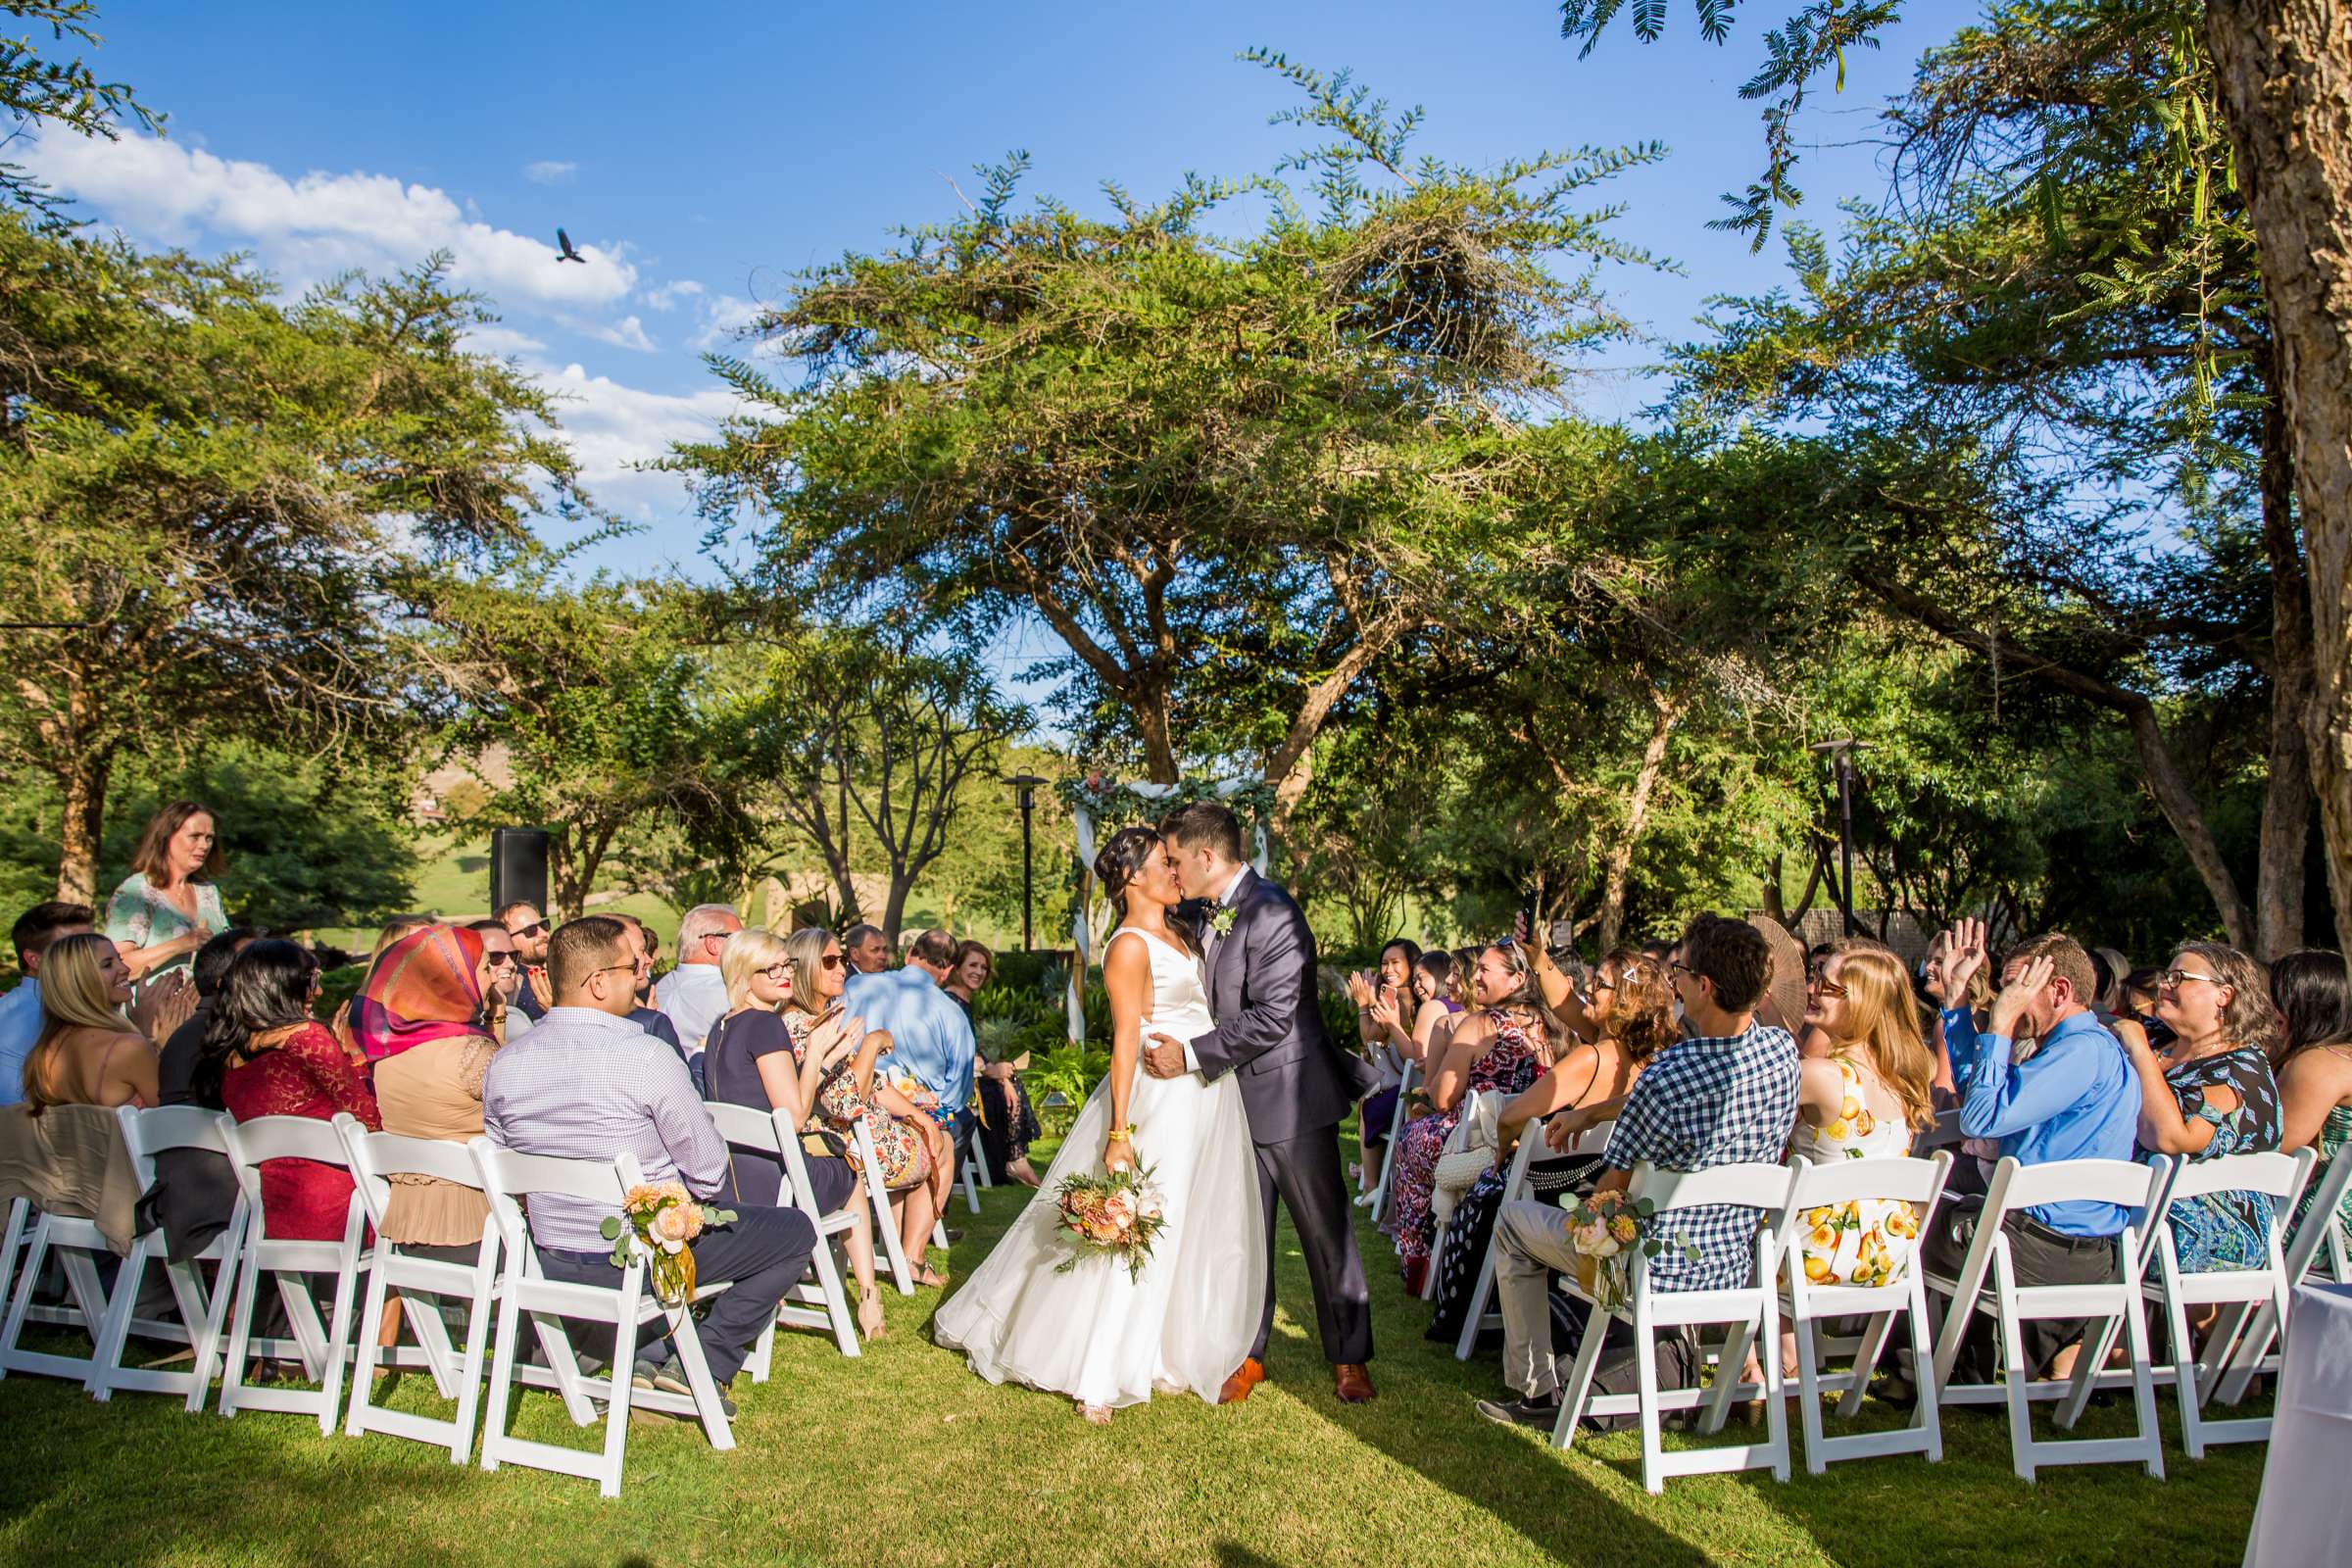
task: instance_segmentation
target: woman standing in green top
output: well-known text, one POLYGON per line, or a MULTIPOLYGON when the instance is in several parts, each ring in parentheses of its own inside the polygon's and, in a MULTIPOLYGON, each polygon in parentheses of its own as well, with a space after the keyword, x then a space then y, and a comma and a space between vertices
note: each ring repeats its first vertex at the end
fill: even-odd
POLYGON ((198 803, 177 800, 163 808, 148 822, 133 856, 131 874, 116 889, 107 906, 104 934, 114 940, 134 980, 144 987, 162 974, 189 969, 196 949, 229 926, 215 880, 224 865, 212 811, 198 803))

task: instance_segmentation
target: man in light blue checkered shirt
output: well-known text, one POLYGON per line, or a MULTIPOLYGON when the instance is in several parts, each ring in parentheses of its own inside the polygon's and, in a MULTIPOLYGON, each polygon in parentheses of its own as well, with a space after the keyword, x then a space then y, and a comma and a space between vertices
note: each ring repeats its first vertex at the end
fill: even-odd
MULTIPOLYGON (((1670 969, 1693 1036, 1666 1048, 1645 1066, 1619 1108, 1596 1191, 1624 1190, 1639 1163, 1683 1173, 1742 1162, 1779 1162, 1794 1122, 1799 1069, 1797 1050, 1788 1030, 1756 1023, 1752 1012, 1769 988, 1773 956, 1761 933, 1744 923, 1707 915, 1692 923, 1670 969)), ((1565 1211, 1550 1202, 1523 1201, 1505 1205, 1496 1223, 1496 1282, 1505 1327, 1504 1376, 1520 1399, 1479 1402, 1480 1413, 1493 1420, 1549 1428, 1557 1418, 1561 1376, 1550 1349, 1548 1276, 1575 1269, 1565 1211)), ((1736 1288, 1749 1283, 1758 1211, 1738 1204, 1678 1209, 1656 1221, 1668 1246, 1650 1262, 1650 1287, 1662 1291, 1736 1288)), ((1632 1358, 1604 1353, 1594 1381, 1598 1393, 1629 1393, 1637 1381, 1632 1358)), ((1661 1375, 1661 1387, 1679 1386, 1678 1378, 1661 1375)))

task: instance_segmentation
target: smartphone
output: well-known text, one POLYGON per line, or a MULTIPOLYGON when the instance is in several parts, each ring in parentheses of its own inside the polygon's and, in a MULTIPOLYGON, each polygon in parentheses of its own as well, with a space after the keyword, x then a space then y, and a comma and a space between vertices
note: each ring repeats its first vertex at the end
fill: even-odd
POLYGON ((1530 945, 1545 946, 1544 935, 1538 928, 1538 911, 1539 890, 1535 885, 1529 884, 1523 890, 1521 916, 1530 945))

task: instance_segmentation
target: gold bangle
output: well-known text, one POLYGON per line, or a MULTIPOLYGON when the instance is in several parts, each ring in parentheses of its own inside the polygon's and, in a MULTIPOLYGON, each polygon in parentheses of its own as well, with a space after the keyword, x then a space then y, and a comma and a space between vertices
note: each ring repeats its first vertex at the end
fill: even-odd
POLYGON ((1110 1129, 1105 1137, 1107 1143, 1131 1142, 1134 1130, 1131 1126, 1110 1129))

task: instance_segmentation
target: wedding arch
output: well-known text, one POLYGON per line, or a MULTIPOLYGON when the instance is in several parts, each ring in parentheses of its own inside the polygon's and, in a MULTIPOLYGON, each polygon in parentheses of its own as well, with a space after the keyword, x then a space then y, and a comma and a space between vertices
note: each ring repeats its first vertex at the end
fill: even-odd
POLYGON ((1259 779, 1183 780, 1173 783, 1108 781, 1100 773, 1062 783, 1058 792, 1071 810, 1076 839, 1077 868, 1072 905, 1073 960, 1065 1004, 1069 1041, 1079 1044, 1085 1038, 1084 988, 1102 939, 1107 936, 1108 902, 1099 899, 1093 867, 1098 851, 1098 824, 1157 821, 1175 808, 1200 800, 1219 800, 1236 810, 1252 832, 1252 866, 1262 876, 1268 868, 1267 821, 1275 801, 1272 786, 1259 779))

